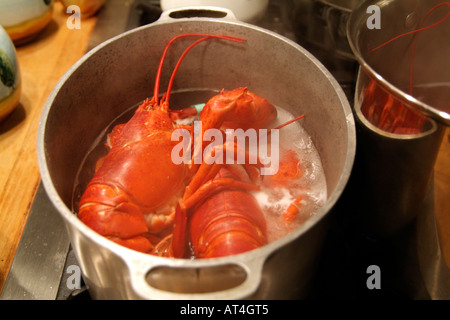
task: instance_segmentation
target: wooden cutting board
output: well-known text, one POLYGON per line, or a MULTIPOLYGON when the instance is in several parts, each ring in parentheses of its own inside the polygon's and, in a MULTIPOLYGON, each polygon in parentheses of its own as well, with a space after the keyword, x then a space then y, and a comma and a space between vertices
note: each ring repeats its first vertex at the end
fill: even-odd
POLYGON ((50 93, 60 78, 86 51, 90 35, 96 23, 96 17, 81 20, 81 29, 69 29, 66 24, 69 17, 60 2, 54 4, 53 19, 40 36, 32 42, 16 48, 19 66, 22 79, 22 92, 19 106, 4 122, 0 123, 0 293, 3 287, 16 250, 40 181, 37 159, 36 146, 36 137, 38 125, 42 109, 50 93))

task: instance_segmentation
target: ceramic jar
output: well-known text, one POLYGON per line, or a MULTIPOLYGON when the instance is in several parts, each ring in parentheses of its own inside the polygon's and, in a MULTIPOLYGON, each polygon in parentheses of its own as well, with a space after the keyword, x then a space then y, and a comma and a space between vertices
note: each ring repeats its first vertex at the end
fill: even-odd
POLYGON ((20 74, 14 45, 4 28, 0 27, 0 121, 3 121, 15 108, 18 105, 21 93, 21 89, 20 74))
POLYGON ((80 9, 81 14, 81 18, 86 18, 93 15, 102 7, 105 2, 105 0, 60 0, 62 3, 66 8, 72 5, 77 5, 80 9))
POLYGON ((53 0, 0 0, 0 23, 7 32, 15 45, 20 44, 30 41, 36 36, 48 25, 52 18, 53 0))

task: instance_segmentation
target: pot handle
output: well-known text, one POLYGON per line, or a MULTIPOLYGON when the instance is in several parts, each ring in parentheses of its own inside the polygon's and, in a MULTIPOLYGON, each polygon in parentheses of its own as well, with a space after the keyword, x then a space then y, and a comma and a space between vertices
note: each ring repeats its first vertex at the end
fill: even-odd
POLYGON ((184 18, 204 18, 223 19, 227 20, 238 21, 236 17, 233 12, 229 9, 221 7, 215 6, 187 6, 163 11, 160 17, 156 22, 165 22, 168 20, 174 20, 184 18))
POLYGON ((145 262, 141 261, 137 261, 129 265, 131 287, 135 295, 140 299, 153 300, 232 300, 249 298, 257 291, 261 284, 263 266, 266 258, 258 258, 252 260, 243 262, 239 261, 231 263, 219 264, 211 264, 206 260, 207 264, 193 267, 175 263, 170 265, 163 263, 145 267, 145 262), (213 275, 202 281, 206 285, 207 289, 203 287, 196 292, 194 288, 198 288, 197 283, 203 274, 215 269, 225 270, 222 268, 230 268, 231 272, 229 273, 230 279, 226 279, 220 276, 223 272, 217 272, 219 276, 213 275), (164 270, 168 271, 161 274, 157 274, 156 278, 163 279, 163 286, 169 283, 175 284, 179 289, 171 289, 164 288, 157 284, 155 286, 148 277, 154 272, 158 273, 158 270, 164 270), (213 287, 220 277, 223 283, 236 284, 228 288, 219 289, 218 291, 206 290, 213 287), (241 273, 245 274, 242 281, 238 283, 232 278, 241 273), (186 290, 179 288, 180 285, 186 290), (181 284, 187 282, 189 284, 181 284))

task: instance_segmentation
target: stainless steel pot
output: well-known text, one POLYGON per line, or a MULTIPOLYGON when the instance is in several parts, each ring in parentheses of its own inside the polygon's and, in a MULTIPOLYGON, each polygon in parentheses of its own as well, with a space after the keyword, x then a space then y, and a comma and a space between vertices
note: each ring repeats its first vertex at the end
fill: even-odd
MULTIPOLYGON (((355 132, 353 116, 344 93, 331 75, 313 56, 295 43, 269 31, 236 21, 231 12, 215 8, 224 14, 225 18, 215 19, 209 17, 171 18, 179 13, 165 12, 157 22, 125 33, 102 44, 89 52, 62 77, 50 95, 44 109, 38 131, 38 158, 43 184, 50 198, 64 220, 85 281, 92 297, 98 299, 236 299, 244 298, 269 299, 302 298, 307 292, 326 232, 330 212, 346 185, 352 166, 355 153, 355 132), (167 40, 183 32, 228 34, 248 39, 245 45, 214 41, 202 43, 187 55, 176 77, 175 89, 228 89, 245 86, 296 115, 304 113, 308 116, 302 125, 310 134, 321 157, 327 181, 328 198, 324 206, 303 226, 279 240, 257 250, 229 257, 205 260, 191 260, 160 258, 129 250, 105 239, 84 225, 70 209, 75 176, 82 160, 99 132, 122 111, 151 95, 158 62, 167 40)), ((162 77, 164 88, 176 60, 187 44, 180 39, 171 49, 162 77)), ((201 15, 210 10, 203 7, 201 15)))
MULTIPOLYGON (((356 7, 350 17, 348 25, 348 36, 350 45, 360 65, 356 87, 354 110, 358 135, 358 154, 356 158, 354 172, 354 190, 353 197, 361 200, 354 216, 360 223, 361 228, 372 237, 387 238, 395 236, 414 221, 420 210, 432 180, 433 169, 446 126, 450 124, 450 115, 448 107, 450 78, 449 66, 450 45, 442 39, 448 39, 449 28, 447 23, 429 30, 426 34, 418 34, 418 41, 415 48, 414 69, 414 95, 408 94, 410 57, 414 43, 414 36, 400 38, 375 51, 371 52, 373 48, 401 34, 419 29, 421 20, 426 16, 428 11, 440 2, 439 0, 396 1, 368 0, 356 7), (396 134, 385 131, 372 124, 364 115, 361 109, 365 99, 369 99, 366 89, 372 80, 381 92, 389 93, 395 101, 428 117, 423 132, 416 134, 396 134), (380 8, 380 30, 367 28, 367 21, 371 15, 367 9, 370 5, 380 8), (423 88, 435 88, 426 92, 423 88)), ((442 18, 447 9, 442 7, 438 15, 433 15, 425 22, 432 24, 442 18)))
POLYGON ((448 6, 439 7, 433 12, 429 12, 433 7, 446 4, 439 0, 366 0, 354 9, 350 17, 347 30, 350 45, 360 65, 356 87, 354 109, 357 129, 358 151, 348 193, 350 197, 362 200, 355 207, 352 219, 358 229, 371 236, 392 243, 402 243, 402 252, 415 252, 406 261, 403 274, 399 275, 416 286, 419 278, 432 299, 448 299, 450 292, 449 282, 450 270, 445 264, 442 241, 437 235, 433 188, 433 173, 436 160, 446 127, 450 125, 450 44, 448 40, 450 32, 450 20, 418 34, 395 38, 400 35, 434 24, 445 16, 448 11, 448 6), (361 109, 367 98, 365 89, 371 80, 382 93, 388 93, 394 100, 427 117, 427 125, 420 134, 392 134, 377 127, 368 120, 361 109), (367 28, 367 21, 371 14, 368 6, 379 7, 380 29, 367 28), (412 48, 415 48, 412 85, 414 90, 410 91, 410 65, 412 48), (397 39, 376 51, 371 50, 393 38, 397 39), (414 269, 414 263, 419 266, 419 273, 411 275, 406 271, 414 269), (411 237, 407 234, 411 228, 415 232, 411 237))

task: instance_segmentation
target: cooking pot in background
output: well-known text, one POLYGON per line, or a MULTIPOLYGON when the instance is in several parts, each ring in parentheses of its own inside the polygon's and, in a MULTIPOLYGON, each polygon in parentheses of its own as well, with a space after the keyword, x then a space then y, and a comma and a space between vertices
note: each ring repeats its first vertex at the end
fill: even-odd
MULTIPOLYGON (((357 217, 370 235, 380 237, 388 237, 397 233, 415 218, 430 185, 434 165, 446 125, 450 124, 450 89, 450 43, 442 40, 449 37, 450 18, 444 23, 422 33, 412 34, 399 38, 374 51, 373 49, 400 35, 420 28, 422 19, 427 16, 428 11, 441 1, 417 1, 400 0, 391 2, 377 1, 366 1, 353 11, 348 24, 348 38, 360 66, 356 88, 354 110, 358 126, 358 158, 355 176, 362 183, 356 190, 365 201, 361 201, 362 206, 358 211, 357 217), (371 14, 366 12, 369 5, 374 5, 380 7, 380 30, 367 28, 367 20, 371 14), (414 47, 413 74, 412 80, 410 71, 411 55, 414 47), (407 117, 414 121, 402 121, 407 117), (397 121, 390 121, 391 117, 397 121)), ((430 25, 441 19, 450 9, 440 8, 425 20, 425 25, 430 25)))
MULTIPOLYGON (((42 181, 51 201, 64 219, 75 253, 91 296, 98 299, 281 299, 305 297, 312 282, 315 268, 327 230, 330 214, 349 178, 355 153, 355 132, 353 116, 345 94, 332 76, 310 53, 295 43, 267 30, 236 20, 231 12, 224 9, 225 18, 217 19, 204 17, 212 8, 197 8, 203 18, 193 18, 193 9, 164 12, 158 21, 122 34, 92 49, 62 77, 47 100, 39 125, 37 150, 42 181), (201 260, 169 259, 139 253, 116 244, 99 235, 82 223, 71 210, 72 194, 78 169, 94 140, 109 123, 126 109, 152 95, 158 62, 165 45, 174 36, 180 34, 180 30, 185 33, 203 33, 226 34, 248 39, 244 44, 238 44, 212 40, 200 44, 186 56, 177 74, 174 90, 231 89, 242 85, 295 115, 307 114, 302 125, 310 135, 320 155, 326 178, 328 198, 323 206, 303 225, 288 235, 261 248, 234 256, 201 260), (191 18, 179 18, 184 11, 191 18)), ((177 58, 168 58, 162 74, 162 88, 166 86, 177 58)), ((180 40, 171 49, 169 56, 178 57, 186 47, 188 40, 180 40)))
POLYGON ((432 299, 448 299, 450 292, 449 282, 450 272, 443 259, 444 253, 439 243, 442 238, 437 232, 433 200, 433 169, 446 126, 450 125, 450 58, 450 18, 424 32, 410 33, 423 27, 432 25, 443 19, 450 10, 450 6, 439 0, 410 0, 379 1, 372 0, 361 3, 352 13, 348 25, 348 40, 360 65, 355 93, 354 111, 356 120, 358 150, 353 173, 349 183, 350 198, 362 200, 354 203, 351 218, 356 229, 379 241, 390 242, 399 242, 411 229, 415 230, 403 248, 403 253, 412 247, 418 261, 411 262, 409 267, 418 262, 422 274, 414 278, 422 277, 432 299), (367 21, 374 11, 367 12, 368 6, 376 6, 379 10, 379 29, 367 28, 367 21))

